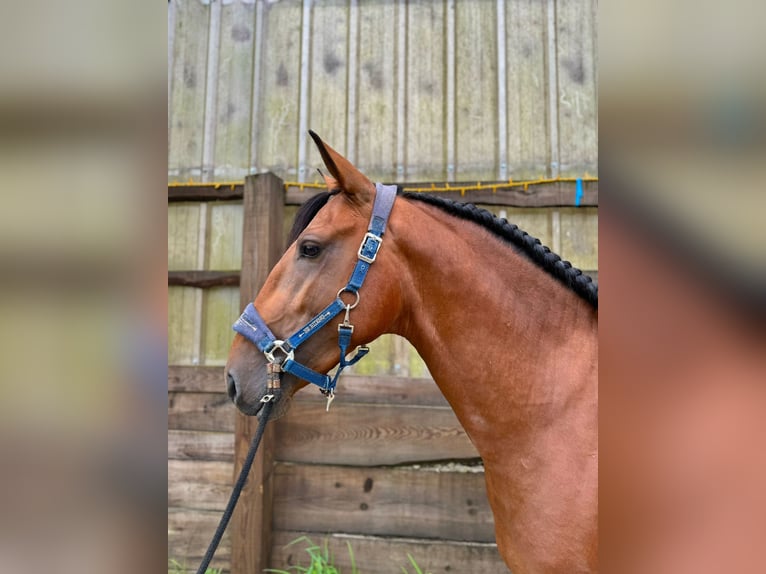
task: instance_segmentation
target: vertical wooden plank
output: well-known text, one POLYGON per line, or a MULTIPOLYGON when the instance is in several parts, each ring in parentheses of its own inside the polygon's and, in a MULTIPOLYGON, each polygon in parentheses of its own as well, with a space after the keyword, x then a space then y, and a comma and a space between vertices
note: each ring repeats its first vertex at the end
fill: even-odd
POLYGON ((557 209, 552 209, 551 214, 550 222, 551 220, 552 240, 550 247, 554 253, 561 255, 561 212, 557 209))
POLYGON ((203 145, 202 170, 202 181, 207 182, 211 181, 214 173, 214 155, 217 127, 217 117, 218 79, 221 23, 221 1, 212 1, 210 11, 206 78, 205 87, 205 99, 203 145))
POLYGON ((217 117, 214 160, 215 168, 214 175, 216 180, 240 180, 249 172, 250 158, 250 139, 253 81, 253 57, 255 14, 255 4, 244 2, 224 2, 222 7, 218 78, 217 117))
POLYGON ((595 173, 597 166, 597 97, 595 48, 597 4, 595 0, 585 0, 581 2, 561 2, 557 4, 557 26, 558 106, 561 174, 572 176, 580 175, 586 172, 595 173))
POLYGON ((562 208, 560 217, 561 231, 561 257, 569 261, 575 266, 585 271, 598 270, 598 208, 562 208))
POLYGON ((173 84, 174 56, 175 35, 176 17, 176 2, 168 1, 168 70, 167 79, 168 83, 167 87, 168 107, 168 134, 170 134, 171 128, 170 118, 172 90, 173 84))
POLYGON ((406 68, 407 50, 407 0, 397 0, 396 52, 396 136, 396 151, 395 155, 396 169, 395 181, 401 181, 405 171, 405 152, 407 121, 406 95, 407 85, 407 72, 406 68))
MULTIPOLYGON (((232 325, 241 312, 239 297, 239 287, 217 287, 203 290, 204 304, 204 315, 202 337, 202 364, 209 366, 221 366, 225 365, 233 336, 232 325)), ((223 378, 223 370, 220 374, 223 378)))
POLYGON ((170 126, 168 158, 168 174, 170 180, 200 179, 202 172, 202 155, 204 124, 205 91, 210 5, 196 0, 176 1, 173 68, 170 72, 172 76, 172 92, 170 110, 170 126))
POLYGON ((282 255, 283 245, 282 231, 284 212, 284 193, 283 181, 273 174, 268 173, 246 177, 243 201, 243 230, 242 271, 240 283, 240 304, 242 308, 252 301, 273 267, 282 255))
POLYGON ((496 76, 497 68, 496 7, 494 3, 478 0, 471 0, 456 3, 456 163, 456 178, 460 180, 496 179, 498 162, 497 149, 498 125, 496 76))
POLYGON ((359 0, 349 0, 349 10, 347 66, 347 75, 346 79, 348 90, 347 98, 348 102, 346 124, 346 158, 355 165, 357 156, 356 129, 356 115, 358 104, 357 82, 358 78, 357 68, 358 60, 359 32, 359 0))
POLYGON ((546 0, 546 50, 546 73, 547 77, 546 88, 548 141, 549 145, 548 173, 549 177, 558 177, 560 169, 559 150, 558 83, 557 71, 556 26, 556 0, 546 0))
MULTIPOLYGON (((271 171, 283 177, 295 179, 298 160, 298 112, 300 81, 301 0, 287 0, 274 3, 267 3, 263 10, 263 46, 262 78, 259 91, 259 120, 260 129, 257 134, 258 158, 257 171, 271 171)), ((299 137, 308 137, 305 133, 299 137)))
POLYGON ((546 175, 549 147, 548 133, 546 127, 546 96, 545 33, 546 25, 545 4, 541 2, 512 2, 507 5, 506 16, 508 73, 507 78, 508 132, 508 176, 517 179, 528 179, 546 175))
POLYGON ((455 24, 456 0, 447 0, 446 19, 446 115, 447 181, 454 181, 456 176, 456 144, 455 140, 456 128, 455 68, 456 64, 456 41, 455 24))
POLYGON ((261 129, 261 118, 260 113, 262 92, 261 88, 264 66, 264 51, 265 47, 264 36, 265 17, 264 12, 264 2, 257 0, 249 0, 255 4, 255 14, 253 60, 254 60, 252 77, 253 85, 251 91, 251 101, 250 150, 250 173, 256 172, 260 151, 258 145, 258 135, 261 129))
POLYGON ((445 11, 443 3, 420 0, 409 4, 407 38, 407 96, 406 164, 405 181, 441 181, 447 177, 445 120, 447 107, 445 73, 446 60, 445 45, 445 11))
POLYGON ((194 332, 195 313, 197 302, 197 288, 170 286, 168 292, 168 364, 177 365, 193 365, 193 351, 195 347, 194 332))
POLYGON ((396 157, 396 85, 396 6, 389 2, 362 2, 359 7, 360 33, 357 90, 360 95, 357 113, 357 164, 371 180, 394 181, 396 177, 395 167, 396 157))
MULTIPOLYGON (((242 270, 240 289, 240 309, 252 301, 267 277, 270 270, 280 257, 283 250, 283 226, 284 188, 281 180, 271 173, 246 177, 243 201, 244 216, 242 270)), ((249 574, 261 571, 268 566, 271 543, 271 471, 273 465, 274 425, 267 425, 246 486, 242 493, 238 508, 232 518, 231 532, 232 544, 232 574, 249 574)), ((250 443, 257 427, 257 418, 245 416, 238 412, 235 424, 235 477, 239 474, 250 443)))
MULTIPOLYGON (((347 49, 348 9, 334 3, 314 5, 311 19, 310 82, 310 94, 308 127, 317 133, 334 148, 345 153, 346 146, 347 78, 347 49)), ((307 180, 314 180, 315 168, 324 166, 313 142, 307 142, 309 146, 307 157, 307 180)), ((307 134, 299 134, 299 137, 307 137, 307 134)))
POLYGON ((310 68, 311 32, 312 0, 303 0, 301 19, 300 84, 299 98, 298 141, 298 182, 306 182, 307 172, 307 151, 308 141, 305 135, 309 128, 308 122, 310 89, 310 68))
POLYGON ((503 180, 507 179, 508 167, 508 109, 507 86, 507 43, 506 0, 496 0, 497 40, 497 87, 498 93, 497 97, 498 111, 498 179, 503 180))
MULTIPOLYGON (((204 295, 202 289, 195 289, 195 295, 196 301, 194 315, 194 347, 192 359, 192 364, 201 364, 202 360, 203 348, 204 295)), ((197 251, 197 257, 193 269, 204 269, 206 260, 208 232, 209 210, 209 206, 205 201, 199 205, 199 218, 198 225, 199 231, 197 251)))
MULTIPOLYGON (((199 289, 180 287, 168 287, 168 364, 193 364, 198 355, 200 321, 199 312, 201 300, 201 293, 199 289)), ((168 270, 183 270, 200 269, 200 244, 204 237, 200 232, 201 207, 199 203, 176 203, 168 206, 168 270)))
POLYGON ((198 249, 199 227, 198 228, 200 203, 176 203, 168 205, 168 270, 190 270, 196 268, 198 249))
POLYGON ((207 251, 207 260, 205 268, 211 270, 234 270, 241 269, 243 217, 243 207, 241 202, 226 202, 224 203, 211 203, 209 207, 209 225, 207 251))

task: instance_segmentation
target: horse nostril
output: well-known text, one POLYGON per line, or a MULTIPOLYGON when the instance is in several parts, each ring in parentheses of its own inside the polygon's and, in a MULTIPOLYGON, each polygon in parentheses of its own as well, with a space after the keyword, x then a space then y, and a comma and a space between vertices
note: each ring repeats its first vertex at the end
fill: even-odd
POLYGON ((230 371, 226 373, 227 391, 229 398, 233 401, 235 401, 237 394, 237 387, 236 382, 230 371))

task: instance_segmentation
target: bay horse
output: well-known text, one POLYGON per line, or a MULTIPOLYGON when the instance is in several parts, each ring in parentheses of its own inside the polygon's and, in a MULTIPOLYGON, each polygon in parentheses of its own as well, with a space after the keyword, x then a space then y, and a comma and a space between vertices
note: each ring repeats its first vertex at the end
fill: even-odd
POLYGON ((310 131, 330 175, 324 176, 329 190, 305 204, 293 230, 290 245, 238 322, 225 371, 229 396, 244 414, 258 415, 264 400, 273 400, 272 419, 284 414, 295 391, 313 382, 331 397, 335 381, 325 374, 336 365, 345 366, 348 349, 390 332, 406 338, 416 349, 484 461, 487 494, 493 512, 498 550, 513 574, 597 572, 597 520, 598 466, 597 409, 598 289, 590 279, 520 229, 482 209, 431 196, 403 193, 370 181, 347 160, 310 131), (345 311, 343 323, 331 320, 345 311))

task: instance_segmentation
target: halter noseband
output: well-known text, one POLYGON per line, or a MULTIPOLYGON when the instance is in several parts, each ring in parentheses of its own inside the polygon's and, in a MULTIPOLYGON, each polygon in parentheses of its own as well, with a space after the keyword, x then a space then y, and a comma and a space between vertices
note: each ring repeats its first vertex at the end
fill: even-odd
POLYGON ((287 372, 319 387, 322 393, 332 400, 339 376, 346 367, 355 364, 369 352, 369 348, 363 345, 349 361, 345 360, 354 327, 349 321, 350 311, 358 305, 360 298, 359 291, 370 267, 375 261, 396 195, 397 187, 376 183, 376 194, 368 230, 359 246, 357 262, 347 285, 339 290, 335 300, 311 319, 308 323, 285 340, 277 340, 251 302, 234 324, 232 329, 254 344, 265 356, 268 362, 269 381, 268 388, 270 392, 262 398, 260 402, 270 402, 274 399, 280 388, 281 372, 287 372), (294 360, 294 351, 344 310, 345 314, 343 322, 338 325, 338 343, 340 351, 339 365, 334 375, 321 374, 294 360), (344 293, 351 293, 355 298, 353 303, 344 303, 340 296, 344 293))

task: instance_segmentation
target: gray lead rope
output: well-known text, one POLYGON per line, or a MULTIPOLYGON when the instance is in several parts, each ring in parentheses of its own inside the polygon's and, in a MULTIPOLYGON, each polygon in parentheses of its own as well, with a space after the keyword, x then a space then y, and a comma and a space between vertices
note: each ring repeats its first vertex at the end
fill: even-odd
MULTIPOLYGON (((258 428, 251 444, 240 473, 234 486, 225 510, 208 548, 197 571, 197 574, 205 574, 208 567, 219 544, 232 515, 246 481, 251 468, 273 405, 273 400, 264 404, 261 417, 258 428)), ((277 394, 280 391, 276 389, 277 394)))

